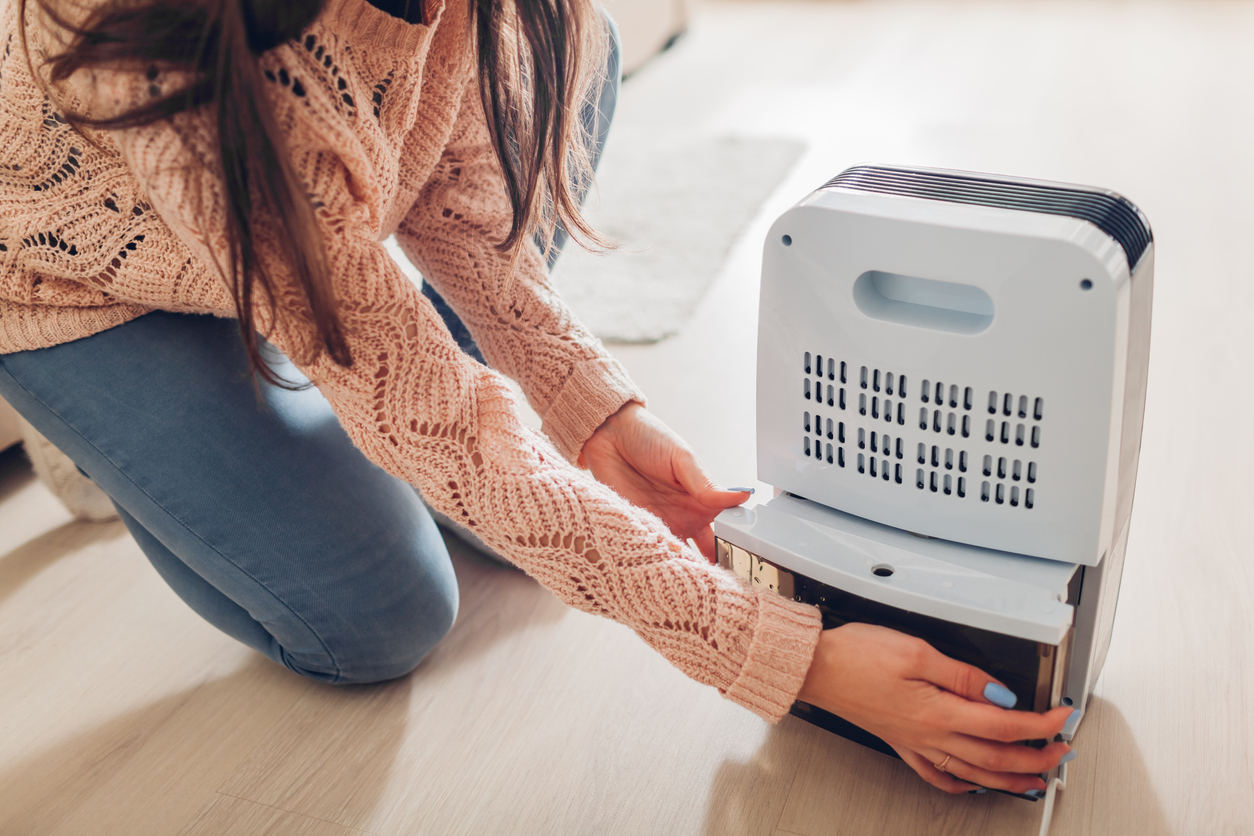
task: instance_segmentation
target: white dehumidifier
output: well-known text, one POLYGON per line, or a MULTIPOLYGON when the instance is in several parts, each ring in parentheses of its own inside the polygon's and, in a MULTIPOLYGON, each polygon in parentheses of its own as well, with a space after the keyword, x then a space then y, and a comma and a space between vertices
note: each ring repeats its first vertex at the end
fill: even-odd
MULTIPOLYGON (((773 225, 764 249, 757 356, 757 457, 759 478, 778 489, 770 502, 723 512, 714 523, 720 563, 752 583, 821 608, 825 628, 856 621, 880 624, 924 639, 943 653, 986 670, 1015 692, 1020 709, 1042 711, 1062 704, 1083 709, 1107 655, 1121 577, 1138 462, 1147 377, 1154 253, 1150 226, 1132 202, 1107 190, 956 171, 861 165, 847 170, 791 208, 773 225)), ((891 755, 888 744, 840 718, 798 701, 793 714, 891 755)))

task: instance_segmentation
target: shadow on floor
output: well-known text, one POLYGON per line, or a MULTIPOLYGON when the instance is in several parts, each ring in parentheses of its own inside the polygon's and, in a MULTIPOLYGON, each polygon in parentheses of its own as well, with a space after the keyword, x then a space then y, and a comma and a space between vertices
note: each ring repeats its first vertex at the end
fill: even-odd
POLYGON ((0 452, 0 503, 36 478, 21 444, 15 444, 0 452))
POLYGON ((120 521, 98 523, 74 521, 66 523, 31 540, 0 556, 0 603, 7 599, 32 578, 57 561, 93 544, 105 542, 126 535, 126 529, 120 521))
MULTIPOLYGON (((228 773, 261 739, 263 717, 271 723, 308 685, 258 655, 231 674, 191 686, 115 716, 91 729, 58 740, 35 754, 9 762, 0 774, 0 832, 25 834, 76 833, 177 833, 211 797, 228 773), (271 717, 259 706, 269 704, 271 717)), ((50 736, 55 736, 56 724, 49 715, 37 719, 49 725, 50 736)), ((91 683, 84 683, 82 700, 92 700, 91 683)), ((384 750, 377 753, 381 759, 394 755, 384 750)), ((73 701, 56 701, 72 709, 73 701)))
MULTIPOLYGON (((781 833, 809 836, 933 836, 937 834, 1037 834, 1044 806, 1001 794, 948 796, 926 784, 904 763, 850 742, 789 716, 769 731, 761 747, 748 762, 728 761, 721 764, 711 791, 704 832, 710 836, 770 836, 781 833)), ((1074 745, 1079 754, 1068 775, 1068 789, 1058 795, 1051 831, 1052 836, 1169 836, 1171 831, 1132 730, 1116 707, 1094 697, 1074 745)))

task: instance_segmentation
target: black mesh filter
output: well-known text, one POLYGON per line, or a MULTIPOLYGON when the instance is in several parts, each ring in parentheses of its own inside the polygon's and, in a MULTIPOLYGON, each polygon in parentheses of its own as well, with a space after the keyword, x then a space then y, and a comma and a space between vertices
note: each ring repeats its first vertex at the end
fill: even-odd
POLYGON ((1153 239, 1149 223, 1134 204, 1117 193, 1043 183, 1002 180, 981 175, 952 172, 920 171, 873 166, 858 166, 845 170, 822 187, 837 188, 965 204, 987 206, 1072 217, 1092 223, 1116 241, 1125 252, 1130 272, 1134 270, 1153 239))

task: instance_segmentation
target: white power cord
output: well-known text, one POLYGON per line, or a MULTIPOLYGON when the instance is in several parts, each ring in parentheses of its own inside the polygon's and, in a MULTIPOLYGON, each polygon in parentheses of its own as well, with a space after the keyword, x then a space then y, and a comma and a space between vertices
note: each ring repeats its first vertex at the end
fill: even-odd
POLYGON ((1044 808, 1038 836, 1048 836, 1057 794, 1066 788, 1066 780, 1067 764, 1061 764, 1050 777, 1047 782, 1046 794, 1043 800, 1044 808))

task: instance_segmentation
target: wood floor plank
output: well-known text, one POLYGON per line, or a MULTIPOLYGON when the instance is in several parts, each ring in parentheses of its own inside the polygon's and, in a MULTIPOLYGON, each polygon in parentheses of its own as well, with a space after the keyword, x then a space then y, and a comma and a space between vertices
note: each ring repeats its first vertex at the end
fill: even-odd
MULTIPOLYGON (((1254 818, 1254 568, 1247 535, 1253 521, 1254 387, 1247 386, 1254 277, 1248 253, 1254 148, 1254 4, 1245 0, 1047 0, 1031 3, 960 0, 825 2, 710 1, 697 6, 690 34, 624 86, 612 139, 665 130, 799 138, 810 148, 733 249, 721 274, 683 333, 658 345, 614 347, 658 414, 685 437, 722 484, 755 484, 754 377, 760 245, 773 218, 847 165, 870 160, 986 170, 1091 183, 1123 191, 1147 212, 1158 238, 1153 347, 1142 460, 1124 587, 1106 670, 1075 746, 1079 754, 1056 810, 1053 835, 1247 833, 1254 818)), ((458 557, 464 611, 453 633, 412 677, 379 687, 341 689, 304 683, 211 630, 173 596, 118 527, 79 528, 29 475, 0 459, 0 833, 173 833, 180 829, 330 827, 374 833, 753 834, 1034 834, 1041 806, 998 795, 949 797, 929 788, 900 764, 790 719, 773 728, 679 675, 623 627, 570 611, 519 573, 458 557)))
POLYGON ((457 562, 464 607, 453 633, 411 678, 379 688, 318 690, 306 694, 222 791, 380 834, 518 832, 701 832, 704 822, 735 823, 737 832, 770 834, 781 809, 794 766, 786 755, 798 726, 776 730, 682 677, 622 626, 570 611, 520 573, 463 559, 457 562))
POLYGON ((28 502, 0 504, 0 531, 11 532, 6 515, 17 506, 47 522, 51 529, 0 557, 0 785, 0 834, 131 834, 176 832, 205 802, 309 684, 256 655, 202 622, 166 587, 119 524, 64 523, 55 501, 38 483, 30 483, 28 502))
POLYGON ((284 811, 225 795, 216 795, 213 800, 178 836, 356 836, 365 832, 284 811))

